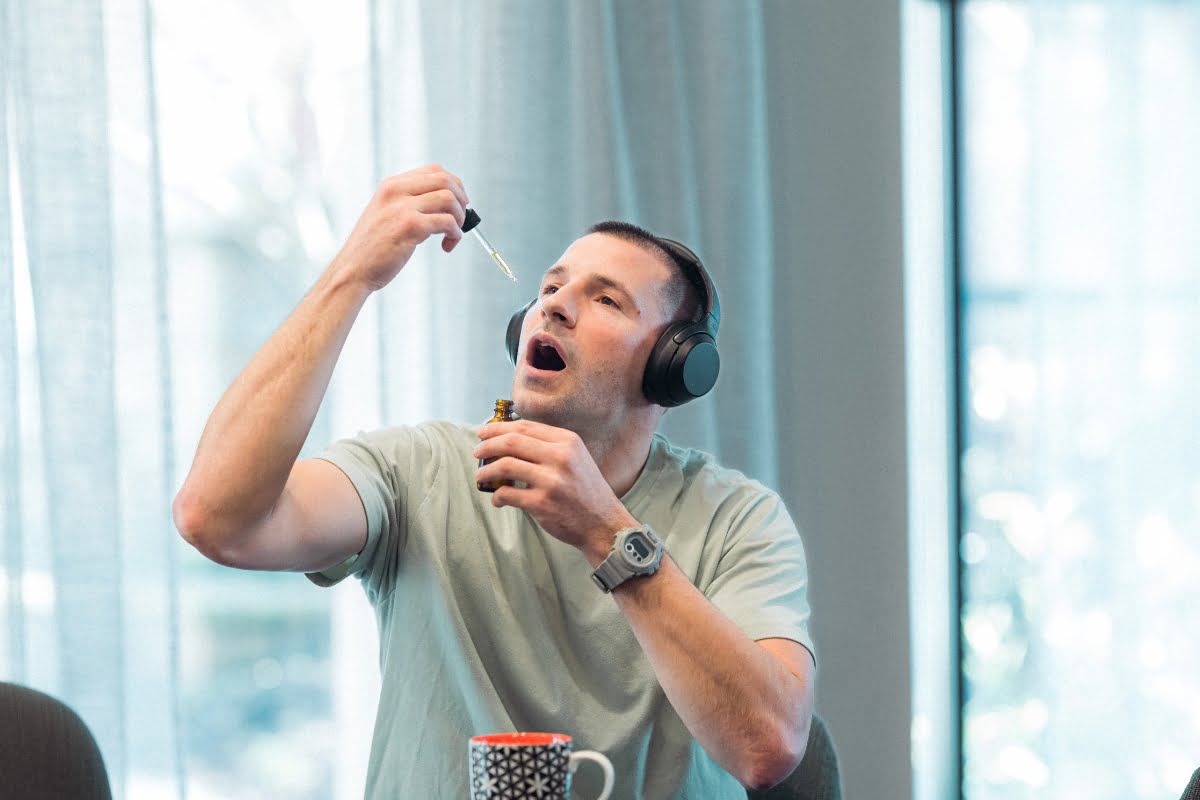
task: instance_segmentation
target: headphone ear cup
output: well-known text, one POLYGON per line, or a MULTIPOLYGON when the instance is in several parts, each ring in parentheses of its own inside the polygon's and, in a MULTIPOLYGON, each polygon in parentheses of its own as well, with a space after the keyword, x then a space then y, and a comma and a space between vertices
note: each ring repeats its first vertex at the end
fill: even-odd
POLYGON ((714 386, 719 373, 720 361, 714 338, 706 324, 693 322, 672 324, 660 337, 651 351, 643 377, 643 392, 650 401, 665 407, 674 407, 707 394, 714 386))
POLYGON ((506 352, 512 365, 516 365, 523 323, 526 314, 536 300, 532 300, 511 315, 506 329, 505 344, 506 352))

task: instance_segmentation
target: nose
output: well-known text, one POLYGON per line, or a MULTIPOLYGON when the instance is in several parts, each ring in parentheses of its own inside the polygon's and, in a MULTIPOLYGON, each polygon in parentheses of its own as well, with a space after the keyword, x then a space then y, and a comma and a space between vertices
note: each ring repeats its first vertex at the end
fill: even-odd
POLYGON ((577 314, 577 299, 569 289, 564 286, 552 293, 542 295, 540 302, 541 310, 545 316, 551 317, 560 323, 570 327, 574 325, 577 314))

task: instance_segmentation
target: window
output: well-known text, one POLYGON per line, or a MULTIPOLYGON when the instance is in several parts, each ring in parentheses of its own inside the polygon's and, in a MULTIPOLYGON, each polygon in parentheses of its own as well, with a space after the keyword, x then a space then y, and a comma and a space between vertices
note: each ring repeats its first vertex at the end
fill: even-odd
POLYGON ((1200 555, 1200 231, 1195 221, 1200 195, 1200 5, 1195 3, 1011 2, 969 0, 958 5, 959 267, 960 360, 963 745, 964 795, 971 800, 1047 797, 1172 798, 1185 786, 1200 753, 1200 650, 1194 607, 1200 555))

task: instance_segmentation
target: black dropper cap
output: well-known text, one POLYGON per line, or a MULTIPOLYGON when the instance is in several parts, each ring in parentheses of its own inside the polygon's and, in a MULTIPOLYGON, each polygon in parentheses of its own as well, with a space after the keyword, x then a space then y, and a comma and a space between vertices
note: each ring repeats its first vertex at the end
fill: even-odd
POLYGON ((481 222, 481 218, 474 209, 467 208, 465 214, 465 220, 460 229, 465 233, 470 231, 474 228, 481 222))

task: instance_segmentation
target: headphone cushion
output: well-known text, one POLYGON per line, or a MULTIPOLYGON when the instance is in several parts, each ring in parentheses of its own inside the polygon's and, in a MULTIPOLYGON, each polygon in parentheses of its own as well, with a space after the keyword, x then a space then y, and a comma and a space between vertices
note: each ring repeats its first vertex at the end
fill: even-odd
POLYGON ((643 378, 643 392, 649 400, 665 407, 677 406, 704 395, 712 389, 719 373, 720 361, 714 338, 705 324, 701 322, 672 324, 659 338, 649 356, 643 378))
POLYGON ((505 341, 506 352, 511 364, 516 365, 523 323, 526 314, 536 301, 534 299, 512 314, 507 326, 505 341))
POLYGON ((706 332, 703 336, 695 337, 684 358, 679 377, 683 391, 680 396, 684 400, 690 400, 707 394, 714 386, 719 373, 720 363, 718 351, 710 336, 706 332))

